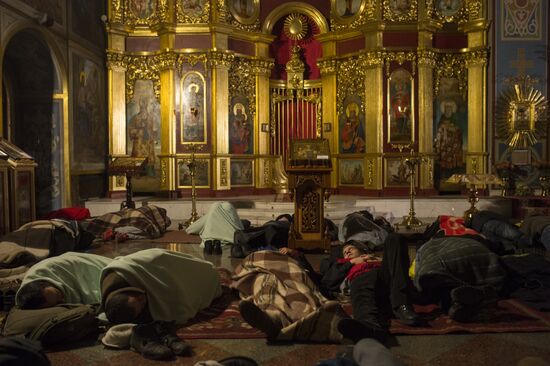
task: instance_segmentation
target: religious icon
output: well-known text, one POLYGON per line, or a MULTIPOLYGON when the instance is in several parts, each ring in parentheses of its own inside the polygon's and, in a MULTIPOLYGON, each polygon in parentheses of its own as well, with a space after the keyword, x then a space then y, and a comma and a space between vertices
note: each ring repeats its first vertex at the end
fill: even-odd
POLYGON ((129 139, 131 142, 131 150, 130 155, 133 157, 146 157, 147 161, 145 167, 146 174, 149 176, 155 176, 155 169, 154 169, 156 160, 155 145, 158 139, 158 127, 155 118, 149 110, 150 100, 148 97, 141 97, 139 100, 139 112, 132 116, 128 124, 128 131, 129 139))
POLYGON ((365 152, 365 137, 363 122, 363 118, 358 102, 357 96, 348 98, 348 102, 345 106, 345 115, 340 117, 340 126, 341 148, 341 153, 361 153, 365 152))
POLYGON ((440 104, 441 116, 437 124, 437 131, 435 139, 435 152, 437 155, 437 161, 442 169, 453 169, 464 165, 462 142, 462 132, 456 120, 457 105, 455 101, 451 100, 445 100, 440 104))
POLYGON ((259 0, 229 0, 229 9, 233 16, 240 22, 244 24, 251 24, 257 19, 259 12, 259 0))
POLYGON ((231 159, 231 186, 253 186, 253 160, 235 160, 231 159))
POLYGON ((360 11, 362 0, 336 0, 334 5, 334 9, 335 13, 338 17, 345 18, 353 17, 360 11))
POLYGON ((184 75, 181 81, 181 92, 180 115, 182 127, 181 130, 181 143, 206 143, 206 110, 205 101, 206 97, 205 86, 205 82, 203 77, 199 72, 191 71, 184 75))
POLYGON ((436 9, 444 16, 453 16, 461 9, 462 5, 462 0, 440 0, 437 2, 436 9))
POLYGON ((353 160, 340 160, 340 185, 363 185, 364 181, 363 159, 355 159, 353 160))
MULTIPOLYGON (((209 188, 209 179, 210 163, 209 159, 195 159, 196 168, 195 171, 195 186, 201 188, 209 188)), ((178 161, 178 188, 188 188, 192 186, 191 171, 189 167, 190 159, 182 159, 178 161)))
POLYGON ((413 82, 413 78, 409 72, 401 68, 392 72, 388 81, 388 140, 390 143, 401 142, 410 142, 414 140, 414 118, 412 98, 413 82))
POLYGON ((230 115, 229 134, 229 153, 234 154, 251 154, 253 149, 252 142, 252 131, 251 124, 249 120, 249 117, 246 112, 246 108, 244 104, 240 102, 236 102, 233 107, 232 115, 230 115))
POLYGON ((393 158, 386 158, 385 163, 385 187, 409 187, 409 170, 403 159, 400 157, 395 157, 393 158))
POLYGON ((156 1, 152 0, 130 0, 129 5, 130 10, 140 19, 145 19, 152 15, 156 1))
POLYGON ((402 15, 406 14, 409 10, 411 6, 410 0, 391 0, 390 3, 390 7, 391 9, 395 14, 402 15))

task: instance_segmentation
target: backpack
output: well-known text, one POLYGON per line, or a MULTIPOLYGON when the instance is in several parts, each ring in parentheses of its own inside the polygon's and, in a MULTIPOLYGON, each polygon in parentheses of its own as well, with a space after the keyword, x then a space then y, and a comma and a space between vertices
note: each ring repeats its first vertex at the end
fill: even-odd
POLYGON ((44 353, 41 346, 38 342, 33 341, 22 338, 12 337, 0 339, 0 366, 25 366, 29 365, 38 366, 49 366, 51 365, 48 359, 44 353))
POLYGON ((28 309, 30 310, 16 308, 12 309, 6 318, 2 334, 5 336, 18 335, 22 335, 31 340, 40 341, 45 348, 63 344, 74 341, 79 341, 99 331, 99 323, 96 317, 97 313, 97 305, 65 304, 53 307, 40 309, 28 309))

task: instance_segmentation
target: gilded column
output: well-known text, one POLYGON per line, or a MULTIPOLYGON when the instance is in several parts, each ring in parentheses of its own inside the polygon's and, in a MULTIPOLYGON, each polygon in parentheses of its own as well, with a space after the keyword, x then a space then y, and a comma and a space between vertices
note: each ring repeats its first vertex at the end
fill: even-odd
POLYGON ((470 0, 465 4, 468 17, 468 21, 462 24, 460 28, 467 34, 468 40, 468 47, 470 51, 466 53, 465 58, 468 74, 468 149, 466 161, 467 165, 467 172, 475 174, 485 173, 487 168, 486 125, 487 97, 486 99, 487 87, 487 57, 488 53, 487 46, 487 30, 489 25, 486 19, 486 2, 479 0, 470 0))
POLYGON ((321 43, 324 57, 318 63, 321 73, 322 91, 322 108, 323 124, 331 125, 330 130, 326 129, 322 125, 322 137, 329 141, 330 150, 333 156, 331 157, 333 169, 331 173, 331 188, 336 188, 339 183, 338 161, 337 157, 338 151, 338 122, 337 103, 333 102, 337 100, 337 71, 338 63, 335 57, 337 52, 336 47, 337 44, 335 35, 331 33, 325 33, 316 37, 321 43))
POLYGON ((367 128, 366 135, 366 143, 365 188, 371 190, 381 190, 383 183, 382 174, 383 128, 384 84, 383 73, 384 57, 383 52, 379 51, 366 52, 364 63, 365 69, 365 119, 367 128))
POLYGON ((228 52, 212 51, 208 55, 212 78, 212 115, 212 151, 214 166, 215 166, 212 187, 215 190, 226 190, 230 189, 230 172, 229 165, 230 163, 228 155, 229 151, 228 132, 228 115, 229 103, 228 90, 229 84, 228 71, 231 63, 234 58, 233 54, 228 52))
POLYGON ((435 65, 435 55, 433 51, 429 50, 419 50, 418 55, 418 126, 419 130, 418 151, 426 160, 420 166, 420 180, 419 188, 425 190, 434 188, 434 167, 433 144, 433 72, 435 65))
MULTIPOLYGON (((109 157, 126 156, 126 100, 125 95, 126 85, 126 58, 124 54, 125 44, 125 34, 117 31, 114 27, 108 27, 108 33, 107 70, 108 110, 108 125, 109 157)), ((121 177, 109 177, 109 192, 121 191, 125 191, 125 178, 121 177)), ((118 19, 119 15, 112 14, 112 19, 118 19)))
POLYGON ((256 178, 256 187, 261 188, 271 188, 273 185, 273 159, 269 159, 270 150, 270 132, 268 127, 266 131, 265 126, 269 126, 270 116, 270 94, 269 77, 274 64, 272 60, 266 59, 256 59, 252 61, 252 65, 255 75, 256 87, 256 112, 254 124, 254 129, 255 133, 254 140, 254 150, 258 156, 257 162, 258 166, 256 178))

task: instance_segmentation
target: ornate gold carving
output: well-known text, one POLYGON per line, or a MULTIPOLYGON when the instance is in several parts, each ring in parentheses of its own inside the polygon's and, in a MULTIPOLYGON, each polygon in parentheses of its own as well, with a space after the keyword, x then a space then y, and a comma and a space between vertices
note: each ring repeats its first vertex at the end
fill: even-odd
POLYGON ((482 3, 481 0, 467 0, 466 9, 468 15, 468 19, 471 20, 475 20, 480 18, 481 16, 482 3))
POLYGON ((386 76, 389 77, 390 73, 390 65, 392 61, 397 62, 400 66, 406 61, 410 61, 412 64, 412 75, 415 76, 416 64, 416 58, 417 56, 415 52, 408 52, 401 51, 397 52, 387 52, 384 54, 385 58, 386 68, 386 76))
POLYGON ((162 187, 166 187, 167 182, 168 170, 167 162, 165 158, 164 158, 162 159, 161 160, 161 185, 162 187))
POLYGON ((158 100, 160 97, 160 73, 158 59, 158 55, 153 56, 127 56, 126 85, 126 99, 128 103, 133 97, 135 84, 136 80, 152 80, 153 82, 155 96, 158 100))
POLYGON ((314 191, 311 191, 304 194, 302 198, 301 204, 302 210, 302 233, 311 232, 315 233, 320 231, 321 224, 320 221, 321 218, 319 206, 321 203, 320 194, 314 191))
POLYGON ((486 49, 481 49, 479 50, 471 51, 464 54, 464 59, 467 67, 471 66, 472 65, 484 65, 487 63, 488 57, 488 50, 486 49))
POLYGON ((250 60, 250 65, 252 69, 252 70, 255 74, 260 75, 269 76, 274 66, 274 62, 272 60, 258 59, 254 59, 250 60))
POLYGON ((374 162, 372 159, 368 159, 367 162, 367 185, 369 186, 373 186, 375 176, 374 169, 374 162))
POLYGON ((284 22, 284 31, 287 36, 288 37, 293 40, 300 40, 304 38, 308 31, 309 27, 308 28, 307 18, 302 14, 296 13, 292 13, 287 16, 284 22))
POLYGON ((122 0, 112 0, 111 3, 111 17, 110 22, 113 23, 122 23, 123 21, 123 15, 124 7, 122 3, 122 0))
POLYGON ((122 71, 126 70, 127 62, 127 57, 125 54, 118 52, 107 50, 106 55, 106 64, 107 68, 113 70, 118 71, 122 71))
POLYGON ((157 0, 157 4, 156 11, 153 16, 149 25, 152 25, 153 23, 157 24, 168 23, 170 20, 170 15, 168 7, 168 0, 157 0))
POLYGON ((303 80, 304 76, 305 66, 304 62, 300 59, 300 53, 301 47, 297 45, 292 47, 290 60, 286 63, 287 81, 287 89, 303 89, 303 80))
MULTIPOLYGON (((158 4, 158 0, 150 0, 156 3, 151 13, 144 17, 134 12, 139 9, 133 9, 130 5, 130 1, 126 0, 124 10, 124 23, 131 27, 142 25, 143 26, 151 26, 158 21, 156 12, 158 4)), ((160 0, 165 1, 167 0, 160 0)))
POLYGON ((184 64, 188 64, 192 67, 201 62, 205 71, 208 60, 208 56, 204 53, 186 53, 184 54, 178 54, 176 61, 176 65, 180 75, 180 76, 184 73, 183 66, 184 64))
POLYGON ((178 55, 172 52, 165 52, 167 53, 163 53, 156 56, 158 68, 160 70, 173 69, 175 68, 177 63, 178 55))
POLYGON ((427 9, 429 9, 430 17, 434 18, 442 22, 447 23, 457 22, 460 23, 467 21, 468 16, 465 4, 465 0, 460 4, 460 8, 453 11, 447 11, 447 14, 443 11, 434 6, 433 1, 434 0, 430 0, 431 5, 426 4, 427 9), (427 7, 430 6, 430 8, 427 7))
POLYGON ((223 23, 230 23, 231 17, 231 15, 228 7, 226 3, 226 0, 217 0, 216 4, 217 8, 218 20, 223 23))
POLYGON ((220 184, 223 188, 224 187, 228 186, 228 180, 229 182, 228 175, 227 159, 221 159, 220 162, 220 184))
POLYGON ((254 116, 256 112, 256 90, 255 75, 250 61, 246 59, 236 57, 229 70, 229 113, 232 113, 231 108, 232 110, 231 100, 237 95, 244 95, 248 100, 249 104, 247 109, 252 116, 254 116))
POLYGON ((418 7, 417 0, 412 0, 407 4, 409 4, 407 9, 395 9, 391 6, 394 1, 388 0, 383 0, 383 19, 385 20, 397 22, 408 21, 415 21, 417 18, 417 9, 418 7))
POLYGON ((334 8, 331 12, 331 17, 330 22, 332 30, 348 30, 355 29, 367 23, 367 21, 375 20, 376 16, 376 1, 370 0, 361 0, 366 3, 359 9, 359 14, 355 17, 349 22, 344 21, 334 14, 334 8))
POLYGON ((323 75, 333 74, 337 72, 338 62, 336 59, 325 59, 317 62, 317 64, 320 70, 322 76, 323 75))
POLYGON ((271 159, 266 159, 264 160, 263 171, 263 180, 264 186, 268 187, 271 186, 272 180, 272 164, 273 164, 271 159))
POLYGON ((418 65, 427 66, 433 68, 437 67, 436 66, 436 55, 434 51, 430 50, 419 50, 417 53, 417 61, 418 65))
POLYGON ((200 9, 192 11, 193 10, 184 9, 182 4, 183 0, 177 0, 176 5, 176 19, 178 23, 188 23, 192 24, 203 23, 208 23, 210 18, 210 1, 203 1, 200 9))
POLYGON ((225 67, 230 67, 235 57, 233 53, 226 52, 220 51, 211 51, 209 52, 208 53, 208 64, 212 67, 224 66, 225 67))
POLYGON ((472 174, 478 174, 478 158, 476 157, 472 157, 471 160, 472 174))
POLYGON ((459 82, 459 90, 466 99, 467 87, 467 71, 463 54, 454 54, 443 54, 438 57, 434 76, 434 94, 436 97, 439 93, 441 78, 457 78, 459 82))
MULTIPOLYGON (((344 114, 344 102, 347 97, 351 95, 358 95, 362 102, 364 99, 365 79, 364 64, 364 57, 353 57, 340 61, 338 64, 338 72, 337 77, 338 81, 337 92, 337 115, 340 116, 344 114)), ((360 113, 364 113, 364 103, 361 103, 360 108, 360 113)))
POLYGON ((370 67, 377 67, 383 65, 385 56, 385 52, 379 51, 374 51, 372 52, 368 52, 364 54, 362 58, 364 66, 365 67, 369 68, 370 67))
POLYGON ((524 149, 535 144, 541 136, 545 136, 547 116, 547 101, 544 96, 540 91, 533 88, 533 86, 538 80, 527 76, 506 80, 512 86, 502 91, 497 102, 497 109, 496 124, 498 137, 506 141, 509 146, 514 149, 524 149))

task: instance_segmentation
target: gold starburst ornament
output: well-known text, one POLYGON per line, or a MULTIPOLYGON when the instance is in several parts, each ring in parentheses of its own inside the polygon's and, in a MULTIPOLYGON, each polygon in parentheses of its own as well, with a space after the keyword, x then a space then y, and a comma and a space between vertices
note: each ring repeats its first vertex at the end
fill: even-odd
POLYGON ((284 22, 284 31, 287 37, 293 40, 299 40, 303 39, 306 35, 308 31, 308 25, 307 18, 302 14, 293 13, 293 14, 288 15, 284 22))
POLYGON ((547 101, 540 91, 535 89, 531 85, 535 81, 528 76, 513 80, 513 85, 509 88, 501 92, 497 103, 496 124, 498 137, 506 141, 509 147, 515 149, 523 149, 536 144, 539 138, 544 136, 547 119, 547 101))

